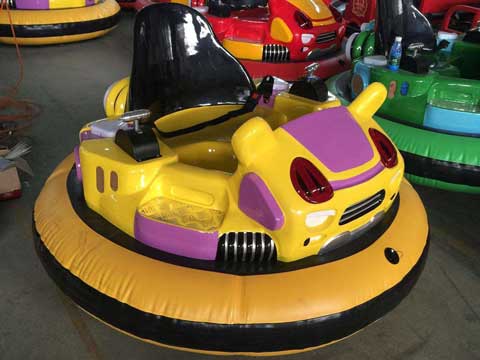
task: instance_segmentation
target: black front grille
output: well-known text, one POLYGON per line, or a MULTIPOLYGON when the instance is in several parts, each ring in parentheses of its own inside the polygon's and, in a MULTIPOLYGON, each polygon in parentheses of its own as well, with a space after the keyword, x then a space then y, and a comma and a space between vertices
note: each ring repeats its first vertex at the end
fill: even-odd
POLYGON ((277 256, 275 244, 271 237, 268 235, 263 233, 243 232, 230 232, 222 235, 219 239, 216 260, 222 262, 253 262, 257 263, 266 262, 271 262, 275 261, 277 256))
POLYGON ((364 215, 378 207, 383 201, 385 197, 385 191, 381 190, 372 196, 362 201, 347 208, 343 214, 339 222, 340 226, 346 224, 364 215))
POLYGON ((336 34, 333 30, 333 32, 324 33, 317 36, 316 41, 316 43, 324 43, 329 42, 335 39, 336 38, 336 34))
POLYGON ((290 57, 290 54, 288 48, 282 45, 276 44, 266 44, 263 48, 262 60, 266 62, 285 62, 289 61, 290 57))

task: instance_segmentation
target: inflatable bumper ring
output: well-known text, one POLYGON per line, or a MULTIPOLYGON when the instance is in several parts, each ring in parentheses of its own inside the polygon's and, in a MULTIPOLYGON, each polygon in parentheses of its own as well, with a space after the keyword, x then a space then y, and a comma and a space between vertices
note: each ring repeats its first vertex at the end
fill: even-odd
POLYGON ((16 42, 21 45, 45 45, 74 42, 91 39, 105 35, 117 25, 121 9, 115 0, 102 0, 96 4, 89 0, 81 6, 64 8, 54 7, 53 1, 42 1, 34 2, 26 0, 17 0, 16 8, 0 12, 0 43, 12 44, 16 42), (15 33, 15 39, 12 33, 9 15, 10 12, 15 33))
POLYGON ((273 95, 273 78, 267 77, 256 87, 241 64, 220 46, 206 20, 193 9, 177 4, 157 4, 144 8, 136 17, 132 75, 110 87, 104 101, 107 111, 117 115, 86 124, 80 132, 80 145, 53 172, 39 195, 34 210, 36 249, 45 269, 62 291, 84 310, 114 328, 148 342, 174 348, 205 353, 259 355, 287 354, 318 348, 350 336, 389 312, 410 292, 422 270, 428 250, 428 226, 425 210, 416 192, 403 177, 404 163, 396 148, 371 117, 386 98, 386 90, 381 84, 372 84, 349 107, 341 107, 335 98, 320 102, 285 91, 273 95), (200 62, 205 70, 192 72, 200 62))

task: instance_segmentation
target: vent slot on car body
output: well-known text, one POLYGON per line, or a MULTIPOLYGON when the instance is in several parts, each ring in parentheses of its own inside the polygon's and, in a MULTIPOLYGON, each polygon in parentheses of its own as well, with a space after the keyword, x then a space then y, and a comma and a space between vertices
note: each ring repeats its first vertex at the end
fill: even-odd
POLYGON ((222 235, 219 240, 216 260, 222 262, 232 262, 236 263, 241 262, 249 262, 254 263, 271 262, 276 261, 277 255, 275 243, 271 237, 264 233, 254 232, 230 232, 222 235))
POLYGON ((343 225, 348 223, 364 215, 378 207, 383 201, 385 197, 385 190, 381 190, 372 196, 362 201, 347 208, 343 214, 339 222, 339 225, 343 225))
POLYGON ((267 44, 263 46, 262 61, 269 62, 276 62, 274 63, 282 62, 286 62, 290 60, 290 56, 289 49, 286 47, 282 45, 276 44, 267 44))
POLYGON ((321 34, 316 37, 316 43, 320 43, 318 44, 329 42, 335 39, 336 38, 336 34, 333 30, 332 32, 329 32, 321 34))

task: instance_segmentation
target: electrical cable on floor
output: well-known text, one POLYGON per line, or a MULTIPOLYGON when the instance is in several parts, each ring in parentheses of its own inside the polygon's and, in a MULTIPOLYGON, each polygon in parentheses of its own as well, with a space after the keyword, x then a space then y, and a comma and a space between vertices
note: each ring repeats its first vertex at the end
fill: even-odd
POLYGON ((17 59, 19 66, 19 76, 16 83, 4 96, 0 96, 0 140, 5 137, 24 129, 30 126, 32 121, 40 112, 40 107, 32 102, 26 100, 16 99, 17 95, 24 76, 24 67, 23 60, 17 39, 10 9, 9 0, 0 0, 0 14, 4 11, 6 11, 9 20, 11 32, 13 37, 16 50, 17 59))

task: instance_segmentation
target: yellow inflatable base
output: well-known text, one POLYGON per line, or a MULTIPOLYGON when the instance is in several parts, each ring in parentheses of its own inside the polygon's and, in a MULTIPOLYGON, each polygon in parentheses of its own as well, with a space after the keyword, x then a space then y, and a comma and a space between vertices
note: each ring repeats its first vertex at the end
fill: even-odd
POLYGON ((61 289, 83 309, 114 328, 148 342, 177 349, 214 354, 269 355, 289 354, 314 349, 348 337, 392 310, 411 290, 422 270, 428 250, 428 224, 424 207, 416 192, 405 179, 401 186, 399 204, 393 222, 366 248, 340 260, 294 270, 241 276, 230 273, 197 269, 159 260, 125 247, 101 235, 85 223, 74 208, 67 186, 67 181, 74 162, 72 154, 60 164, 47 181, 36 202, 34 212, 37 251, 48 273, 61 289), (397 262, 389 260, 387 249, 394 249, 398 255, 397 262))
POLYGON ((144 342, 154 345, 164 347, 169 349, 207 355, 228 356, 238 355, 237 356, 269 357, 291 355, 316 350, 333 344, 346 339, 352 336, 361 331, 361 330, 355 332, 343 338, 335 340, 331 342, 317 346, 303 349, 299 350, 271 352, 266 353, 250 352, 242 352, 232 353, 213 351, 205 351, 196 349, 194 350, 190 348, 175 346, 170 345, 153 341, 136 336, 128 332, 114 326, 104 321, 100 318, 87 311, 81 307, 77 304, 80 310, 84 311, 87 314, 111 328, 123 334, 144 342))
POLYGON ((104 1, 92 6, 78 8, 49 10, 10 10, 10 12, 16 36, 16 41, 12 35, 7 10, 0 12, 0 43, 26 45, 46 45, 76 42, 91 39, 105 35, 115 27, 118 22, 120 12, 120 8, 118 4, 115 0, 104 0, 104 1))
POLYGON ((98 31, 90 33, 75 35, 63 36, 59 36, 40 38, 17 38, 16 43, 13 38, 7 37, 0 37, 0 43, 3 43, 13 45, 17 43, 20 45, 32 46, 49 45, 56 44, 69 43, 87 40, 103 36, 112 30, 114 28, 111 28, 107 30, 98 31))

